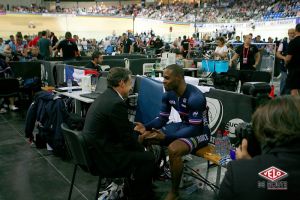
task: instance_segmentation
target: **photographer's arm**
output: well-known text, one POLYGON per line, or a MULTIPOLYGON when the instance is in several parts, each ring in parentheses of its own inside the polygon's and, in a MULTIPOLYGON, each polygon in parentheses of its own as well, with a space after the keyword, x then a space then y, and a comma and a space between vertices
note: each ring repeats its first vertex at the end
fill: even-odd
POLYGON ((238 148, 236 148, 236 158, 237 160, 242 159, 250 159, 252 158, 249 154, 247 150, 248 146, 248 142, 247 139, 244 138, 238 148))

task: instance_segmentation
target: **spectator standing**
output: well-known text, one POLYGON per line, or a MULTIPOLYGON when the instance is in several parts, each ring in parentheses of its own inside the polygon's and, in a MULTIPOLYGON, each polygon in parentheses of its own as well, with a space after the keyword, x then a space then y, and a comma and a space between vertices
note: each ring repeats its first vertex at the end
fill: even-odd
POLYGON ((290 42, 288 47, 287 56, 285 56, 285 62, 288 70, 286 83, 288 88, 291 89, 291 95, 294 95, 299 96, 300 84, 300 58, 299 54, 300 50, 300 24, 297 24, 295 30, 295 38, 290 42))
POLYGON ((42 31, 42 36, 39 40, 38 43, 39 53, 40 59, 45 60, 49 59, 51 55, 52 51, 51 43, 49 39, 47 37, 47 33, 46 31, 42 31))
POLYGON ((222 37, 218 37, 216 40, 217 47, 216 48, 214 52, 214 59, 217 60, 223 60, 227 59, 228 49, 226 45, 225 44, 225 39, 222 37))
POLYGON ((295 29, 289 29, 288 32, 289 41, 285 37, 281 43, 280 43, 276 53, 276 57, 280 59, 280 69, 281 73, 280 78, 281 78, 280 85, 280 95, 289 94, 290 94, 290 92, 288 88, 286 87, 287 69, 285 65, 284 59, 287 54, 288 48, 288 41, 289 43, 295 36, 295 29))
POLYGON ((79 52, 77 46, 75 42, 73 42, 72 35, 70 32, 66 32, 65 35, 65 39, 60 42, 59 43, 57 47, 56 53, 57 55, 58 51, 62 50, 62 56, 64 60, 72 60, 76 58, 78 56, 79 52))
POLYGON ((50 35, 51 47, 54 47, 58 41, 58 39, 52 31, 50 35))
POLYGON ((240 66, 240 70, 256 70, 256 68, 258 64, 260 59, 260 55, 256 46, 251 44, 251 38, 253 38, 249 35, 246 35, 244 38, 244 44, 237 47, 235 55, 233 57, 230 61, 230 66, 232 66, 232 62, 233 62, 239 58, 240 66))
POLYGON ((131 53, 132 51, 133 46, 132 48, 132 42, 129 38, 125 32, 123 35, 123 53, 131 53))
POLYGON ((182 47, 181 51, 183 56, 183 58, 187 58, 187 56, 190 50, 190 45, 189 41, 188 41, 186 36, 183 36, 183 40, 181 42, 181 49, 182 47))

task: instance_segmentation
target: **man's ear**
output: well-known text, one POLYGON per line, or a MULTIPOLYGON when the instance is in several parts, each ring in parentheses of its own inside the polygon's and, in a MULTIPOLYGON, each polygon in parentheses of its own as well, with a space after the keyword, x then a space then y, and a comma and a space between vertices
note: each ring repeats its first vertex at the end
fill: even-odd
POLYGON ((181 78, 180 76, 176 76, 175 78, 177 83, 178 82, 182 79, 181 78))
POLYGON ((126 85, 124 81, 125 80, 121 80, 119 83, 119 86, 122 88, 126 85))

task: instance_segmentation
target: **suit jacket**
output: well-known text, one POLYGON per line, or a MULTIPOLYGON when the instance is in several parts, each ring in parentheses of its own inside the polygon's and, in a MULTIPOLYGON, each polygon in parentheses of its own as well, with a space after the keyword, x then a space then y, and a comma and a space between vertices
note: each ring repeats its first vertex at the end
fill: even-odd
MULTIPOLYGON (((220 188, 219 195, 219 199, 226 200, 260 200, 271 199, 269 200, 278 199, 296 199, 291 197, 300 198, 300 142, 296 141, 286 146, 278 147, 272 149, 261 155, 255 157, 249 160, 239 160, 230 162, 226 173, 220 188), (275 182, 270 181, 260 176, 259 173, 273 166, 287 173, 287 176, 275 182), (287 186, 287 190, 280 190, 276 189, 276 185, 281 184, 280 187, 284 187, 287 186)), ((271 175, 277 175, 270 172, 271 175)))
POLYGON ((113 88, 109 88, 96 99, 90 107, 87 114, 83 131, 85 137, 89 146, 93 148, 96 151, 93 151, 95 158, 96 164, 108 173, 115 173, 116 170, 120 171, 127 168, 135 151, 143 151, 143 147, 139 144, 134 136, 133 125, 128 119, 128 114, 127 107, 124 101, 113 88))

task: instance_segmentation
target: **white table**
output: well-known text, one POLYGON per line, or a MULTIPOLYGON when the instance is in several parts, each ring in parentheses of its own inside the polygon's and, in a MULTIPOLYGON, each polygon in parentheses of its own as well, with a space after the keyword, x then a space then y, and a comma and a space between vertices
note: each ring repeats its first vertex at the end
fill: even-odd
MULTIPOLYGON (((83 97, 79 95, 81 94, 85 94, 90 92, 79 90, 81 91, 72 91, 71 93, 67 92, 60 92, 55 90, 52 92, 55 92, 57 94, 63 95, 74 99, 75 101, 75 113, 80 115, 81 117, 81 102, 87 103, 90 104, 94 102, 94 99, 83 97)), ((129 99, 133 98, 137 98, 138 94, 133 94, 128 96, 129 99)), ((132 117, 129 119, 133 121, 132 116, 129 117, 132 117)))
POLYGON ((59 92, 55 90, 53 91, 57 94, 58 94, 66 96, 74 99, 75 101, 75 113, 81 115, 81 102, 89 103, 93 103, 94 101, 94 99, 92 99, 80 96, 80 94, 83 94, 88 93, 90 92, 79 90, 81 91, 72 91, 71 93, 67 92, 59 92))

